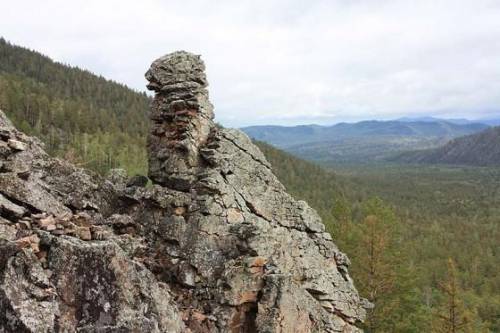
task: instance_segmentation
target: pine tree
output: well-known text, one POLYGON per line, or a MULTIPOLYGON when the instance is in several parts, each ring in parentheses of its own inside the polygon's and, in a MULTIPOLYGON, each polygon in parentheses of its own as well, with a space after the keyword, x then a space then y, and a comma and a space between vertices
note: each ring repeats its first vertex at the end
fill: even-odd
POLYGON ((376 306, 369 310, 366 326, 367 332, 375 332, 382 331, 385 320, 389 317, 394 305, 390 296, 395 291, 396 277, 396 273, 395 269, 397 260, 396 235, 396 227, 397 221, 393 211, 379 199, 372 199, 366 203, 364 209, 365 213, 365 217, 359 226, 359 239, 355 242, 356 246, 354 255, 355 259, 355 272, 352 274, 357 278, 357 283, 363 296, 376 306))
POLYGON ((449 258, 447 262, 447 274, 445 279, 439 284, 439 288, 444 297, 441 305, 436 315, 436 321, 433 327, 433 331, 437 333, 459 333, 463 332, 468 333, 472 333, 471 323, 472 323, 471 313, 465 309, 463 302, 461 298, 462 292, 459 285, 456 266, 453 259, 449 258))

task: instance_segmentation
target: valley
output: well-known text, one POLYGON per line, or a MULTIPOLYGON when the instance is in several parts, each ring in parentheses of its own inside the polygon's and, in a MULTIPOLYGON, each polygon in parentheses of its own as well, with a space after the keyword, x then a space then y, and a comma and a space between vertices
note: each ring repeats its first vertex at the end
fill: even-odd
MULTIPOLYGON (((401 283, 398 290, 390 288, 384 292, 383 298, 388 302, 378 308, 386 316, 399 316, 401 311, 414 314, 407 317, 406 327, 400 327, 395 331, 411 331, 410 327, 418 327, 417 332, 432 331, 433 320, 440 302, 444 301, 440 289, 441 277, 446 276, 446 261, 450 259, 455 263, 462 289, 460 296, 469 316, 482 320, 476 321, 473 332, 489 331, 494 332, 499 331, 500 295, 500 255, 498 245, 500 238, 500 168, 413 165, 389 163, 351 164, 340 163, 332 164, 317 171, 306 165, 296 164, 296 169, 292 171, 285 167, 294 159, 264 144, 264 152, 288 190, 298 198, 307 200, 321 215, 325 224, 341 247, 352 258, 354 278, 364 276, 365 258, 359 245, 366 236, 367 211, 371 211, 374 197, 383 200, 376 203, 375 216, 384 216, 389 225, 369 229, 377 240, 387 242, 380 259, 386 265, 392 265, 392 271, 385 265, 386 282, 401 283), (395 277, 395 282, 389 276, 395 277)), ((361 290, 369 291, 369 286, 361 290)))
MULTIPOLYGON (((459 287, 455 296, 459 299, 460 315, 466 318, 471 332, 500 332, 500 322, 500 171, 499 167, 448 166, 387 162, 390 158, 410 150, 443 147, 450 140, 486 130, 488 125, 477 123, 456 123, 444 121, 399 120, 395 121, 371 121, 327 127, 311 125, 292 128, 270 126, 245 128, 245 132, 257 140, 257 144, 273 167, 274 173, 296 199, 306 200, 318 212, 339 248, 347 254, 352 262, 350 272, 360 293, 377 305, 370 313, 365 329, 374 332, 427 332, 438 331, 440 316, 447 311, 447 293, 442 287, 444 283, 456 282, 459 287), (375 242, 377 251, 368 251, 375 242), (372 271, 367 271, 367 267, 377 267, 372 271)), ((104 176, 113 168, 123 168, 130 176, 147 174, 146 146, 148 105, 151 100, 147 95, 84 70, 57 63, 38 53, 0 40, 0 106, 18 128, 41 139, 51 155, 66 159, 104 176)))
POLYGON ((244 132, 254 139, 266 142, 302 158, 324 164, 333 163, 360 163, 364 164, 389 160, 397 158, 404 153, 441 147, 451 140, 466 135, 478 133, 489 128, 487 124, 463 121, 458 123, 452 120, 432 119, 418 120, 405 120, 381 121, 363 121, 355 123, 342 123, 331 126, 307 125, 291 127, 273 126, 258 126, 241 128, 244 132))

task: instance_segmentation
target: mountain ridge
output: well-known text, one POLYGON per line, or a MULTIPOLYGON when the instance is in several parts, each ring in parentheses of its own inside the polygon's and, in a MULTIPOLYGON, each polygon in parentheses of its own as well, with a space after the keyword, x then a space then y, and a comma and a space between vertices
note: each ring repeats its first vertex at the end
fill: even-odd
POLYGON ((455 124, 451 122, 441 121, 405 121, 391 120, 387 121, 373 120, 368 120, 355 123, 339 123, 331 126, 311 125, 302 125, 289 127, 273 125, 267 126, 257 126, 243 127, 242 130, 254 139, 267 142, 283 148, 289 147, 297 144, 314 143, 346 138, 351 138, 363 136, 421 136, 441 138, 451 138, 463 135, 470 134, 486 129, 488 126, 480 123, 460 124, 455 124))
POLYGON ((393 161, 412 163, 438 164, 466 165, 477 166, 500 166, 500 126, 490 128, 478 133, 456 138, 452 140, 443 146, 431 149, 404 153, 391 159, 393 161))
POLYGON ((304 159, 327 164, 350 163, 370 163, 383 161, 402 152, 437 147, 454 138, 469 134, 476 133, 487 128, 487 125, 474 123, 468 124, 458 124, 442 121, 415 121, 411 122, 401 121, 382 121, 372 120, 355 123, 341 123, 331 126, 307 125, 291 127, 277 126, 262 126, 248 127, 241 129, 255 140, 266 142, 304 159))

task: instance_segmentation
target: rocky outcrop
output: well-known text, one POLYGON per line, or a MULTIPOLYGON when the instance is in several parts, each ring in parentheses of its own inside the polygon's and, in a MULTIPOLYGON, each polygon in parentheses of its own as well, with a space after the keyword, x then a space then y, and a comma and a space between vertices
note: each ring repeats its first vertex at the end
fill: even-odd
POLYGON ((122 171, 116 169, 105 179, 47 155, 39 141, 15 130, 0 112, 0 332, 358 332, 355 324, 364 319, 366 304, 359 297, 348 274, 348 259, 335 245, 315 212, 304 202, 294 200, 275 177, 263 155, 241 131, 218 128, 213 121, 213 108, 209 101, 203 63, 199 57, 185 52, 176 52, 154 61, 146 76, 155 95, 151 113, 152 124, 148 145, 150 186, 146 186, 144 177, 128 179, 122 171))
POLYGON ((184 332, 185 327, 168 285, 158 280, 145 264, 134 258, 134 246, 142 246, 141 239, 122 232, 111 215, 123 205, 119 190, 111 183, 60 160, 51 158, 44 152, 40 142, 15 130, 4 114, 0 113, 0 332, 128 332, 132 331, 149 332, 184 332))

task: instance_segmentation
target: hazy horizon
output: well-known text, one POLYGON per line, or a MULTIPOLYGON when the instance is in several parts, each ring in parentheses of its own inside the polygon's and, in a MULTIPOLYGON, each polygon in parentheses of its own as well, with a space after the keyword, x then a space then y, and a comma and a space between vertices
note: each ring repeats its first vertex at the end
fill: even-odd
POLYGON ((411 121, 422 121, 427 122, 428 120, 419 118, 435 118, 436 121, 439 120, 451 122, 456 121, 467 121, 471 123, 477 123, 486 124, 490 122, 500 123, 500 116, 488 118, 475 119, 463 118, 444 118, 431 116, 427 116, 423 115, 417 117, 405 116, 394 118, 383 118, 385 119, 377 118, 363 118, 352 120, 337 121, 329 123, 330 122, 317 123, 319 122, 309 122, 305 121, 300 123, 288 123, 290 124, 282 123, 261 123, 244 125, 235 127, 271 126, 293 127, 298 126, 321 126, 325 127, 332 126, 342 123, 348 123, 352 124, 367 121, 402 121, 400 120, 410 121, 403 118, 410 118, 411 121))

